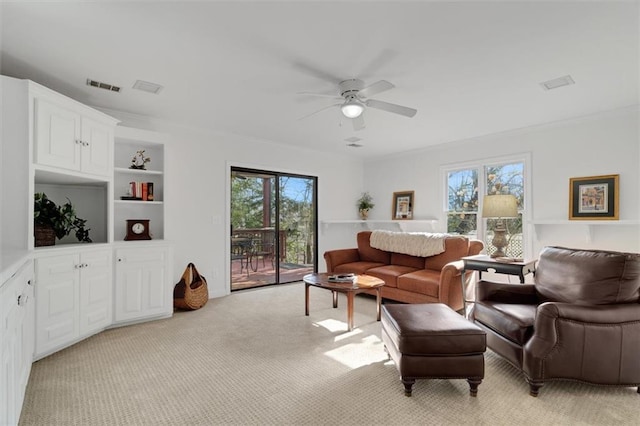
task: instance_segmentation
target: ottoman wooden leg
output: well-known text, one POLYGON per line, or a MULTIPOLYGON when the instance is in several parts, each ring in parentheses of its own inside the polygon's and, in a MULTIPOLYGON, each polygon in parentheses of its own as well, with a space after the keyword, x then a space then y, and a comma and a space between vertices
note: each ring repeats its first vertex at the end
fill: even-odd
POLYGON ((408 378, 402 377, 401 379, 405 389, 404 392, 405 396, 410 397, 411 397, 412 393, 412 388, 413 384, 417 381, 413 378, 408 378))
POLYGON ((477 396, 478 388, 482 381, 482 379, 470 378, 468 378, 467 381, 469 383, 470 389, 470 395, 471 397, 475 397, 477 396))

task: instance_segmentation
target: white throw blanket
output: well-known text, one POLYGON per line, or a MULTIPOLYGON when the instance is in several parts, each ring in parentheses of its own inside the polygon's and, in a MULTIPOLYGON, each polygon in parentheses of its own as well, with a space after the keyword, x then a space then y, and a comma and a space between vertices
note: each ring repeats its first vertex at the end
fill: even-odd
POLYGON ((439 233, 422 233, 396 232, 380 230, 375 230, 371 232, 370 243, 371 247, 382 250, 391 252, 400 253, 416 256, 425 257, 436 255, 445 251, 445 239, 450 235, 439 233))

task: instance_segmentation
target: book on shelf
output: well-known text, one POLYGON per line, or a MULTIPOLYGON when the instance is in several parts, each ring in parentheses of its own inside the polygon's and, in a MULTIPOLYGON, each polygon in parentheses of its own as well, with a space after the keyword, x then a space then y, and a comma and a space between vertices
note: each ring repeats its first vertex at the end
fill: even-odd
POLYGON ((147 182, 147 201, 154 201, 154 186, 153 182, 147 182))
POLYGON ((129 183, 129 195, 121 197, 122 200, 154 201, 154 186, 153 182, 141 182, 133 181, 129 183))

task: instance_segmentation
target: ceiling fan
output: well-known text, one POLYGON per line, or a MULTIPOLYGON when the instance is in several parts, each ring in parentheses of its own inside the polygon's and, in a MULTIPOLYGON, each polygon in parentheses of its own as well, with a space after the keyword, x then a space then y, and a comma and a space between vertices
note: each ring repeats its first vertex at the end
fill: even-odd
POLYGON ((411 108, 374 99, 370 99, 370 96, 377 94, 395 87, 392 83, 382 80, 365 87, 363 81, 358 79, 350 79, 339 82, 339 96, 334 94, 307 92, 300 92, 297 94, 333 98, 342 102, 333 104, 300 118, 303 119, 330 108, 339 107, 345 117, 352 119, 354 130, 360 130, 365 127, 362 113, 364 112, 365 107, 369 107, 378 109, 412 118, 417 113, 416 109, 411 108))

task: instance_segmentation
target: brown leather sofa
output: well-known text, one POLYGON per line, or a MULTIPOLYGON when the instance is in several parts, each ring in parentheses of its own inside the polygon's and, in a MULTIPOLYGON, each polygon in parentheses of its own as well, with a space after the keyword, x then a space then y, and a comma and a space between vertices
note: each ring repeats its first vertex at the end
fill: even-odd
MULTIPOLYGON (((371 247, 370 242, 371 231, 362 231, 357 234, 357 248, 331 250, 324 253, 328 273, 350 273, 367 274, 384 280, 386 285, 381 288, 381 297, 406 303, 443 303, 455 310, 462 310, 463 304, 461 282, 461 273, 463 265, 460 259, 465 256, 478 254, 484 247, 483 242, 460 236, 452 236, 445 238, 445 252, 429 257, 420 257, 380 250, 371 247)), ((466 279, 470 279, 471 273, 467 273, 466 279)), ((376 294, 373 289, 370 294, 376 294)))
POLYGON ((523 371, 532 396, 537 396, 540 387, 549 379, 565 379, 603 385, 640 386, 640 254, 605 251, 572 249, 559 247, 546 247, 541 253, 537 267, 534 284, 509 284, 478 281, 476 289, 477 299, 469 318, 487 332, 487 346, 523 371))

